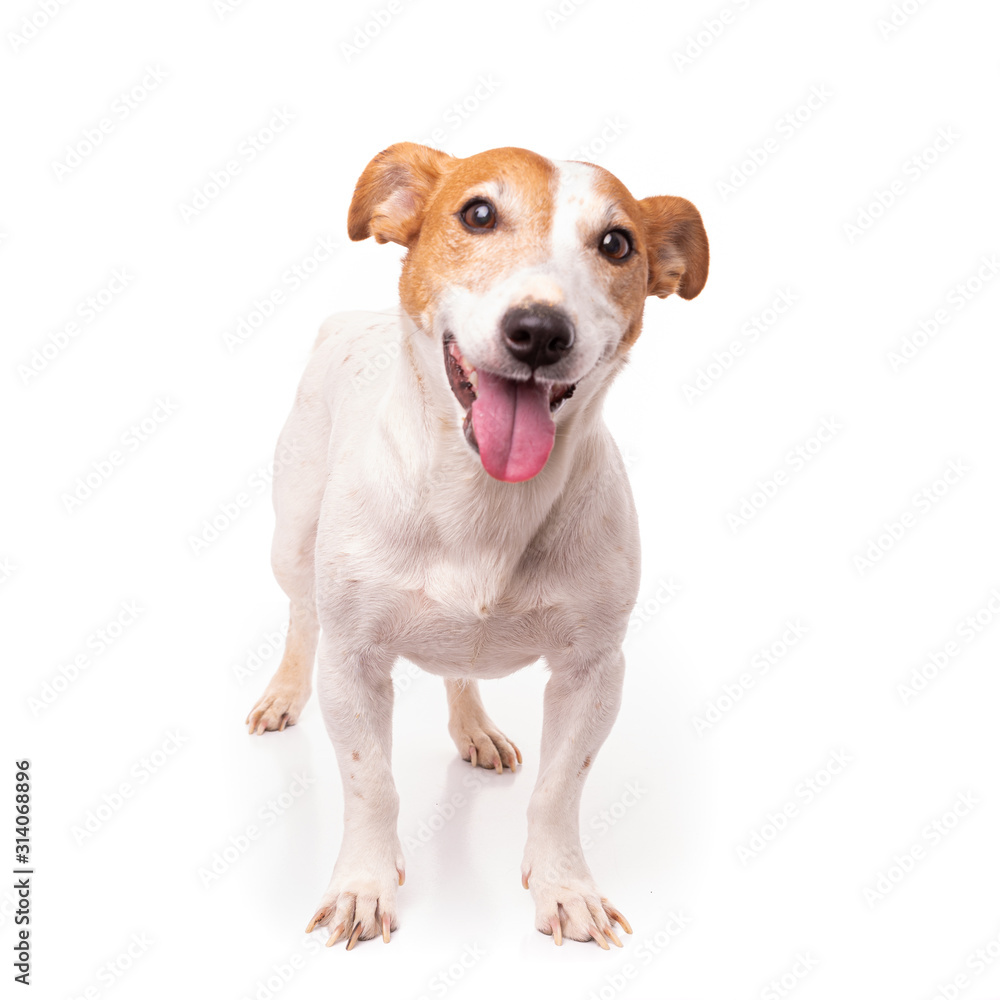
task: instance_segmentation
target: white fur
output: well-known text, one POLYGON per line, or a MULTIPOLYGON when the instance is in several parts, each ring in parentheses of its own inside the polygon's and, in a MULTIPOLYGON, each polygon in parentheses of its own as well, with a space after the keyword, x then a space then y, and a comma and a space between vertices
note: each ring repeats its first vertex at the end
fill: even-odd
POLYGON ((277 521, 273 552, 274 572, 291 599, 291 627, 283 663, 251 715, 251 731, 278 728, 295 721, 308 696, 314 651, 319 641, 318 696, 344 779, 345 829, 340 854, 315 923, 371 937, 396 923, 396 886, 404 865, 396 830, 398 802, 390 767, 393 662, 400 656, 450 680, 451 732, 461 753, 486 766, 515 763, 511 744, 484 712, 475 679, 501 677, 544 656, 549 668, 538 781, 530 802, 528 839, 521 868, 536 901, 536 927, 549 933, 558 919, 562 935, 583 940, 609 927, 609 917, 580 849, 578 812, 583 781, 618 711, 624 662, 620 648, 639 584, 637 519, 620 455, 601 418, 602 398, 619 365, 613 350, 630 320, 600 296, 578 235, 580 218, 600 218, 607 210, 590 186, 590 167, 562 164, 547 263, 498 283, 483 297, 453 289, 433 331, 424 332, 401 313, 336 315, 324 324, 277 448, 295 450, 296 460, 280 467, 273 487, 277 521), (448 385, 440 340, 445 328, 453 331, 466 357, 475 365, 499 362, 498 318, 541 288, 558 295, 576 324, 578 339, 559 381, 580 381, 575 396, 558 411, 556 444, 543 470, 530 481, 511 485, 490 479, 460 431, 462 412, 448 385))

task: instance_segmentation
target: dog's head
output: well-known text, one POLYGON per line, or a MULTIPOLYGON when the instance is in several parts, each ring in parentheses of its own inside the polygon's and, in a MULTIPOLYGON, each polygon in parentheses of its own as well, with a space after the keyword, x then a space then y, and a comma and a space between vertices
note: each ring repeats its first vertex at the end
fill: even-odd
POLYGON ((607 375, 639 335, 646 295, 695 297, 706 282, 709 256, 707 237, 698 210, 682 197, 660 196, 636 200, 610 172, 588 163, 549 160, 524 149, 502 148, 460 159, 412 142, 390 146, 369 163, 358 182, 347 219, 350 239, 399 243, 408 249, 400 281, 401 304, 418 328, 442 346, 442 382, 446 376, 466 438, 492 477, 512 483, 532 478, 544 467, 554 443, 557 422, 605 383, 607 375))

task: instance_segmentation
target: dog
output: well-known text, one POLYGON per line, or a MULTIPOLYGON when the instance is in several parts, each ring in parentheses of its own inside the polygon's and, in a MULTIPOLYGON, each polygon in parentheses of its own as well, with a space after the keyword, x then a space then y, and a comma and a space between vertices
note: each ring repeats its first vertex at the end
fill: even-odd
POLYGON ((700 214, 688 200, 670 195, 636 199, 611 172, 590 163, 551 160, 524 149, 500 148, 461 158, 406 141, 378 153, 360 175, 348 213, 348 237, 406 247, 399 284, 400 310, 388 313, 337 314, 323 323, 279 442, 273 493, 276 521, 271 560, 275 576, 290 600, 290 624, 282 662, 246 721, 253 735, 295 724, 308 698, 318 645, 317 696, 344 783, 345 832, 329 886, 307 928, 329 927, 328 944, 389 936, 397 926, 397 887, 404 883, 404 861, 397 832, 398 798, 391 771, 392 666, 400 656, 445 679, 450 732, 460 755, 475 767, 515 771, 523 755, 487 714, 476 682, 505 676, 544 657, 548 667, 539 771, 529 805, 521 883, 533 894, 536 929, 554 938, 621 945, 612 923, 631 933, 627 919, 600 893, 583 855, 578 825, 583 782, 619 711, 624 669, 622 644, 640 583, 638 520, 622 459, 602 419, 602 401, 640 332, 646 296, 694 298, 706 283, 710 250, 700 214))

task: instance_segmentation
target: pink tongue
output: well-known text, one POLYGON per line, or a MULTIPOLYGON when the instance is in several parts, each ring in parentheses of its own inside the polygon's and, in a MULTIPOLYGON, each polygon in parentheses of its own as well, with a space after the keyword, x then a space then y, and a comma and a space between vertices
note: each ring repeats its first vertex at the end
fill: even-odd
POLYGON ((519 482, 532 478, 542 469, 554 445, 555 425, 550 412, 548 389, 533 382, 514 382, 480 370, 478 376, 477 398, 472 405, 472 421, 483 467, 494 478, 508 482, 519 482))

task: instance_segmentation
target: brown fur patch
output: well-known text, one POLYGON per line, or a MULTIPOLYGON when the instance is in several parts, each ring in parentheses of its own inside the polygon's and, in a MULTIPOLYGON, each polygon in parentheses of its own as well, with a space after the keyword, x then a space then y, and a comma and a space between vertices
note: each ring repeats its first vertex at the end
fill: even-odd
MULTIPOLYGON (((399 282, 400 298, 405 310, 427 334, 433 326, 433 311, 447 287, 462 287, 480 293, 514 270, 539 264, 551 251, 552 215, 558 188, 557 165, 531 151, 507 146, 460 159, 415 143, 397 143, 372 159, 357 183, 348 218, 348 235, 356 241, 372 235, 378 242, 394 241, 408 248, 399 282), (471 232, 456 218, 461 209, 476 196, 493 202, 498 217, 495 229, 471 232)), ((665 297, 673 293, 689 299, 697 295, 706 282, 709 258, 708 243, 701 217, 692 203, 676 196, 656 196, 637 201, 617 178, 601 167, 593 167, 593 192, 608 205, 602 218, 580 218, 580 245, 594 247, 608 228, 622 227, 633 235, 635 253, 621 263, 595 258, 591 276, 628 321, 617 351, 623 355, 639 336, 646 295, 665 297)))
POLYGON ((699 294, 707 279, 709 260, 708 240, 700 214, 691 202, 677 196, 653 196, 640 202, 647 239, 650 246, 649 257, 649 294, 664 298, 674 292, 686 299, 691 299, 699 294))
POLYGON ((411 316, 419 316, 425 329, 431 325, 433 306, 447 286, 461 286, 480 293, 512 271, 539 263, 550 253, 550 235, 554 193, 555 168, 551 162, 527 150, 502 147, 458 161, 443 178, 428 206, 423 226, 404 263, 399 285, 401 302, 411 316), (497 210, 496 228, 480 232, 468 231, 456 218, 458 212, 477 195, 488 198, 497 210))

